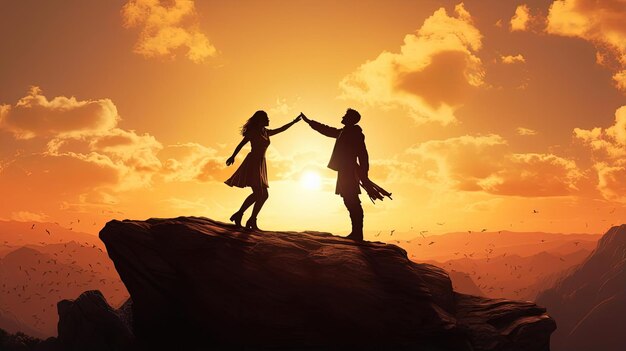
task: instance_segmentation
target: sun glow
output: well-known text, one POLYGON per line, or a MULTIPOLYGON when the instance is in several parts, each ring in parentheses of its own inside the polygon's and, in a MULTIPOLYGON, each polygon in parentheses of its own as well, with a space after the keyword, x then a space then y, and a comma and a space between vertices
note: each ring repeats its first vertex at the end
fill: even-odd
POLYGON ((314 190, 319 190, 321 187, 321 178, 319 174, 315 172, 311 171, 306 171, 308 172, 303 173, 300 180, 301 186, 305 188, 305 189, 314 190))

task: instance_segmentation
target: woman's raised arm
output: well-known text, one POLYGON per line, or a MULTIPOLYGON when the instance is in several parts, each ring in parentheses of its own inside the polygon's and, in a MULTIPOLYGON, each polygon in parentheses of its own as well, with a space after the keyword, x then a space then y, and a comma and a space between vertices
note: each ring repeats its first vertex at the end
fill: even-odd
POLYGON ((268 136, 270 136, 278 134, 286 130, 296 123, 301 119, 300 115, 297 117, 292 121, 276 129, 269 129, 267 130, 268 136))

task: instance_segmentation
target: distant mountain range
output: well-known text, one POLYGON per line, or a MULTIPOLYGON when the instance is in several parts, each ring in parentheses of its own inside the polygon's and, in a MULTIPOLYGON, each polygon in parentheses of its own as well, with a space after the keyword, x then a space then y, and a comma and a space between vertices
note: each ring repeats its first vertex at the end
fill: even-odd
POLYGON ((626 224, 612 228, 601 238, 592 254, 580 265, 558 279, 552 288, 540 294, 537 298, 537 302, 547 308, 550 315, 556 319, 558 327, 552 338, 552 349, 556 351, 584 351, 588 350, 619 351, 626 350, 626 335, 624 327, 626 323, 626 224))
POLYGON ((523 257, 533 255, 543 251, 559 256, 573 253, 581 249, 592 251, 601 235, 597 234, 577 234, 559 233, 497 231, 499 232, 457 232, 438 235, 420 235, 410 240, 393 240, 389 241, 406 249, 412 259, 427 260, 442 262, 465 257, 474 259, 483 258, 493 258, 504 255, 517 255, 523 257))
POLYGON ((119 305, 129 296, 100 240, 95 236, 70 230, 51 223, 33 223, 0 221, 0 328, 12 332, 21 331, 31 336, 44 337, 56 335, 58 317, 56 303, 63 299, 74 299, 86 290, 99 289, 113 305, 119 305))
POLYGON ((534 300, 538 292, 542 291, 549 287, 561 273, 583 261, 591 253, 601 235, 593 234, 571 234, 532 232, 518 232, 502 231, 498 232, 449 233, 440 235, 422 236, 406 241, 399 241, 399 245, 406 249, 410 258, 415 261, 428 263, 439 266, 448 271, 455 287, 458 291, 477 295, 476 289, 485 296, 527 300, 534 300))
POLYGON ((94 245, 98 248, 105 250, 104 246, 97 236, 81 232, 74 231, 73 229, 63 227, 56 223, 31 222, 9 221, 0 221, 0 258, 8 252, 16 248, 28 245, 43 245, 60 243, 64 243, 72 241, 90 246, 94 245))
MULTIPOLYGON (((570 275, 575 276, 580 264, 598 255, 598 250, 590 257, 601 235, 530 232, 522 233, 502 231, 496 232, 451 233, 439 235, 420 235, 410 240, 390 241, 404 248, 411 260, 436 265, 448 271, 455 291, 469 295, 531 300, 540 292, 552 287, 556 283, 555 292, 542 295, 549 312, 559 323, 558 335, 566 329, 580 331, 584 323, 577 327, 582 317, 575 313, 582 313, 577 308, 559 307, 555 301, 563 300, 564 288, 571 288, 570 275), (569 325, 568 319, 577 320, 569 325)), ((74 299, 85 290, 100 290, 112 306, 119 306, 127 299, 128 293, 109 257, 103 244, 96 236, 71 230, 54 223, 0 221, 0 328, 11 332, 22 331, 29 335, 45 338, 56 334, 57 313, 55 304, 61 299, 74 299)), ((598 246, 610 248, 601 250, 603 259, 593 259, 595 269, 594 273, 585 273, 593 276, 593 290, 610 283, 594 282, 598 276, 621 277, 619 271, 619 249, 610 249, 618 244, 602 244, 603 241, 620 243, 619 239, 609 240, 605 237, 598 246)), ((592 310, 596 302, 581 303, 582 308, 592 310)), ((617 293, 609 297, 619 300, 621 295, 617 293)))

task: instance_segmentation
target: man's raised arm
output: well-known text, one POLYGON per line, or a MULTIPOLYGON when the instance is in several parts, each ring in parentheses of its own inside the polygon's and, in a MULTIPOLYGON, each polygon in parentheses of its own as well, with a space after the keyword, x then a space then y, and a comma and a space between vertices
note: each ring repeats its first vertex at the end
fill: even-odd
POLYGON ((313 129, 324 135, 332 138, 336 138, 340 136, 341 130, 333 127, 328 126, 308 118, 303 114, 301 112, 302 119, 313 129))

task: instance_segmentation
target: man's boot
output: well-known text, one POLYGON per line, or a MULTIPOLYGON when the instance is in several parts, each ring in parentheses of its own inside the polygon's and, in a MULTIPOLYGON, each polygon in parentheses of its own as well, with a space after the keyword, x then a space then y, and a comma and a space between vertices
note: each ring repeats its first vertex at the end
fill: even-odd
POLYGON ((352 211, 350 214, 352 225, 352 232, 346 238, 357 241, 363 241, 363 215, 362 211, 352 211))

